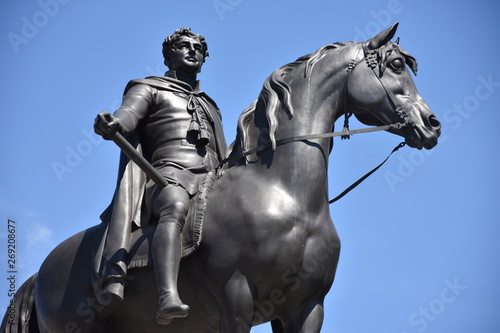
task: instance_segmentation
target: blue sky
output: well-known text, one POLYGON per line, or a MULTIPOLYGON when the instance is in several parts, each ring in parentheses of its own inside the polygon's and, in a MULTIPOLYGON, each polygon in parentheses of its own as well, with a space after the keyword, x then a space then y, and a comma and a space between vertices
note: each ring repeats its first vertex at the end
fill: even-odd
MULTIPOLYGON (((0 3, 0 92, 0 131, 3 143, 0 178, 0 308, 7 306, 7 226, 9 218, 17 223, 17 285, 36 272, 46 255, 62 240, 99 222, 98 217, 110 201, 115 185, 119 148, 94 136, 92 126, 95 115, 102 110, 114 111, 118 107, 123 89, 130 79, 164 73, 160 42, 178 27, 190 27, 207 38, 210 54, 200 76, 203 89, 217 102, 222 111, 227 141, 233 141, 237 117, 257 96, 266 77, 276 68, 333 41, 364 41, 398 20, 401 45, 418 59, 419 71, 415 81, 419 91, 442 123, 443 135, 437 147, 429 152, 405 148, 395 154, 383 168, 330 209, 342 242, 342 252, 335 282, 327 298, 323 332, 359 333, 474 332, 489 333, 500 332, 500 292, 498 190, 500 183, 499 139, 500 69, 497 62, 500 5, 495 1, 366 0, 328 1, 199 0, 195 1, 92 1, 69 0, 7 1, 0 3)), ((401 139, 385 132, 354 136, 350 141, 337 141, 330 159, 330 192, 332 197, 382 160, 401 139)), ((252 332, 272 332, 267 324, 254 328, 252 332)), ((362 126, 352 122, 351 128, 362 126)))

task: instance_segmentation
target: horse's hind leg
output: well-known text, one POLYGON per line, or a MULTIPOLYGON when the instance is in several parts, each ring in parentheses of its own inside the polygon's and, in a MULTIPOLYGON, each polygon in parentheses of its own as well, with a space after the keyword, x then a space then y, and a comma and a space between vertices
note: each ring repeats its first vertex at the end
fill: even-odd
POLYGON ((221 300, 220 329, 220 333, 246 333, 250 332, 254 316, 253 299, 251 291, 246 277, 237 270, 231 277, 224 286, 221 300))

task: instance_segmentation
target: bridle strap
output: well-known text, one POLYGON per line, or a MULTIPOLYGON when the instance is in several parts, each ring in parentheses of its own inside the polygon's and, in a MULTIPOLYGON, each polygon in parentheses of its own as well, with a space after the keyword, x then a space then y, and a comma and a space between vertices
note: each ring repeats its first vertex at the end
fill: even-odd
MULTIPOLYGON (((326 138, 372 132, 386 130, 400 126, 388 125, 373 127, 361 129, 345 131, 311 135, 297 136, 279 140, 276 141, 276 147, 287 143, 299 141, 306 141, 314 139, 326 138)), ((371 175, 384 165, 392 154, 401 148, 405 146, 405 142, 400 142, 381 163, 361 177, 333 199, 329 200, 329 205, 339 200, 360 184, 371 175)), ((220 166, 230 161, 239 159, 271 148, 271 144, 267 145, 262 145, 256 148, 237 155, 228 157, 221 162, 220 166)))
POLYGON ((378 65, 377 54, 376 50, 370 50, 367 43, 362 45, 364 54, 364 58, 366 59, 367 64, 384 89, 395 109, 396 114, 404 121, 405 125, 415 127, 415 122, 413 118, 409 116, 404 107, 399 104, 393 92, 388 90, 381 77, 375 70, 378 65))
MULTIPOLYGON (((399 128, 405 124, 399 124, 393 124, 374 127, 371 127, 353 130, 316 134, 297 136, 281 139, 276 141, 276 146, 283 145, 287 143, 301 141, 305 141, 317 139, 329 138, 365 133, 387 130, 399 128)), ((261 152, 271 148, 271 144, 264 144, 266 145, 261 145, 253 149, 249 150, 236 155, 230 156, 221 161, 219 167, 231 161, 236 160, 247 157, 247 156, 261 152)))
POLYGON ((389 158, 392 154, 404 146, 405 146, 405 142, 402 142, 397 145, 385 159, 377 166, 360 178, 341 193, 334 198, 330 200, 329 199, 329 204, 331 204, 339 200, 356 187, 367 178, 381 167, 389 158))

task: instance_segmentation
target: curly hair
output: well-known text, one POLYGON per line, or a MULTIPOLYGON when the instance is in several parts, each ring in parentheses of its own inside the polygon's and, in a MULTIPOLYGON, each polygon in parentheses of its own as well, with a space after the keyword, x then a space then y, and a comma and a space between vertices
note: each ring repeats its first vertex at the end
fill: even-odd
POLYGON ((205 38, 201 35, 193 33, 190 28, 181 28, 174 31, 174 33, 167 37, 165 39, 162 45, 162 52, 164 59, 164 64, 170 68, 171 63, 169 57, 170 53, 172 50, 175 44, 181 37, 186 36, 198 39, 202 45, 203 50, 202 51, 204 59, 209 56, 207 44, 205 38))

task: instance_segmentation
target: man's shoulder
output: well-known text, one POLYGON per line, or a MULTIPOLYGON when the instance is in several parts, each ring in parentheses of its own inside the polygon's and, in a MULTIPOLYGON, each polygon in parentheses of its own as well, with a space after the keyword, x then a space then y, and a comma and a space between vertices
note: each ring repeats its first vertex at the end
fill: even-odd
POLYGON ((178 84, 172 80, 169 80, 169 78, 159 77, 147 77, 142 79, 134 79, 129 81, 125 89, 125 94, 130 88, 135 87, 141 89, 145 89, 154 88, 159 90, 174 91, 181 89, 178 84))

